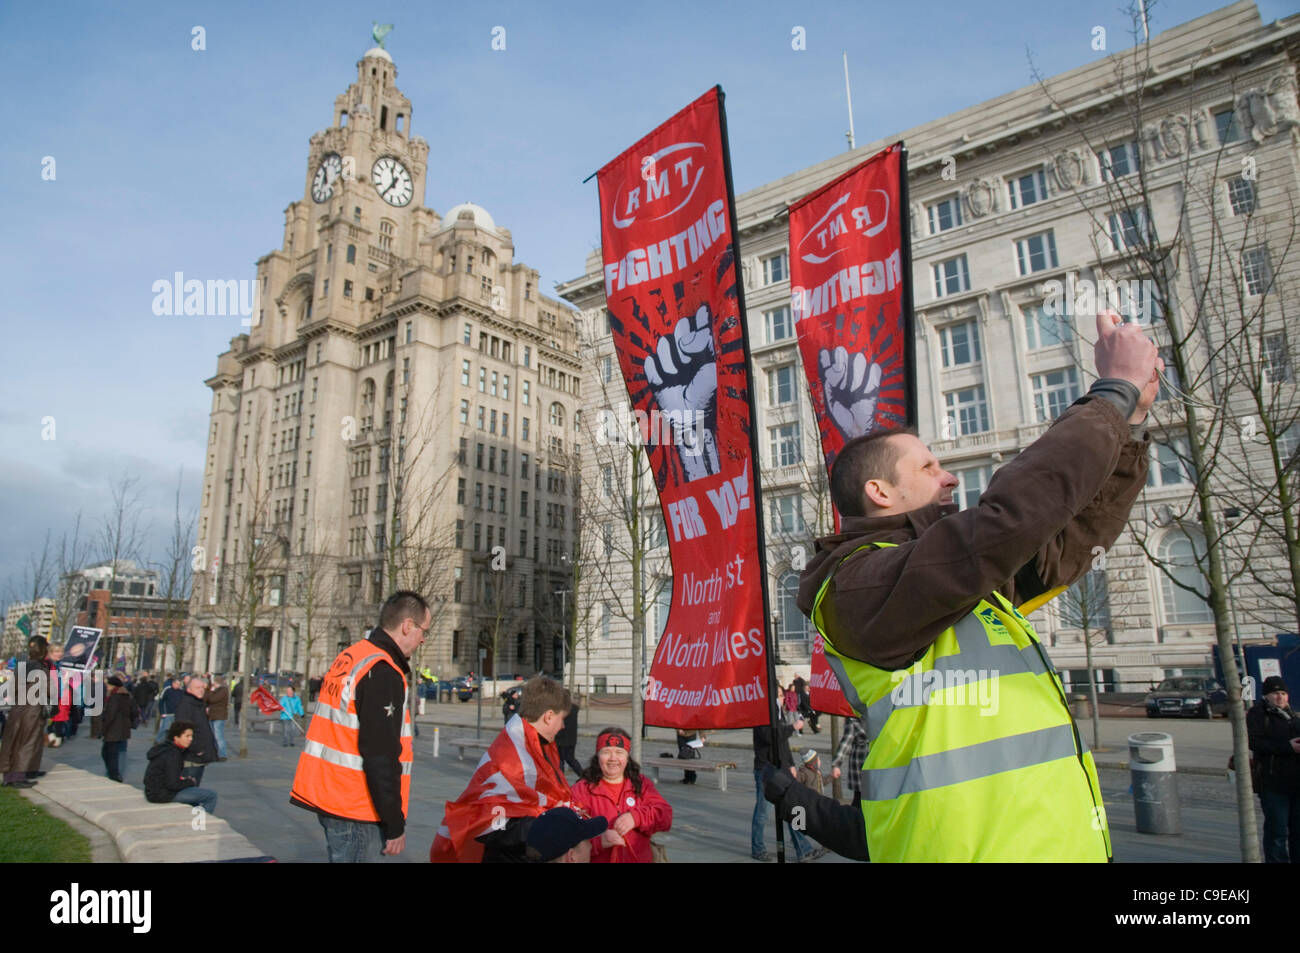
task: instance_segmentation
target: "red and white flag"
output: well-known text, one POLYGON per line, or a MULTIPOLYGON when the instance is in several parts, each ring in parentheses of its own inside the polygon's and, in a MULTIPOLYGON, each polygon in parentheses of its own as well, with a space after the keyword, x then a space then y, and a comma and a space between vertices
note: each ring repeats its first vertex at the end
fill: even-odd
POLYGON ((646 723, 665 727, 732 728, 763 724, 769 720, 763 568, 751 438, 752 414, 745 334, 742 318, 721 90, 715 87, 599 170, 603 267, 610 327, 633 413, 640 425, 668 531, 673 573, 672 605, 644 690, 646 723))

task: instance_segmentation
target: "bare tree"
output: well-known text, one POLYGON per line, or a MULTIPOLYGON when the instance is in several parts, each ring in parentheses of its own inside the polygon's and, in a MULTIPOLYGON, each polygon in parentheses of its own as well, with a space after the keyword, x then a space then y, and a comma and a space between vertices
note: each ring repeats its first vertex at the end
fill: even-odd
POLYGON ((188 642, 187 607, 191 597, 195 569, 194 534, 196 514, 192 507, 188 512, 182 510, 181 496, 183 468, 178 476, 174 500, 174 511, 172 525, 163 562, 156 567, 160 578, 159 593, 166 601, 163 611, 162 640, 166 650, 156 663, 156 667, 178 667, 186 651, 188 642))
MULTIPOLYGON (((1191 493, 1146 500, 1131 522, 1132 534, 1171 592, 1207 605, 1229 694, 1235 758, 1244 765, 1248 758, 1241 676, 1233 650, 1232 587, 1265 552, 1258 544, 1271 536, 1287 556, 1289 573, 1271 573, 1264 588, 1290 603, 1289 617, 1300 615, 1300 549, 1284 441, 1294 439, 1295 394, 1277 392, 1276 370, 1289 359, 1284 335, 1274 347, 1261 347, 1261 336, 1284 332, 1284 310, 1268 297, 1295 241, 1295 214, 1289 158, 1273 182, 1275 205, 1289 206, 1292 212, 1257 228, 1251 215, 1259 182, 1252 152, 1228 163, 1225 152, 1241 139, 1251 97, 1267 92, 1233 90, 1234 108, 1209 116, 1189 90, 1171 101, 1170 87, 1144 38, 1152 4, 1131 6, 1134 48, 1114 57, 1114 91, 1121 109, 1100 122, 1088 120, 1089 104, 1059 97, 1051 83, 1034 72, 1055 114, 1101 163, 1102 190, 1072 186, 1096 233, 1095 286, 1112 294, 1127 283, 1133 311, 1150 322, 1166 365, 1164 401, 1152 408, 1152 434, 1158 446, 1153 482, 1191 485, 1191 493), (1242 452, 1241 436, 1263 436, 1267 453, 1242 452), (1184 530, 1181 538, 1163 532, 1168 526, 1184 530)), ((1242 859, 1259 861, 1250 781, 1242 771, 1236 779, 1242 859)), ((1277 131, 1251 129, 1256 144, 1288 126, 1283 121, 1277 131)), ((1179 65, 1194 76, 1196 61, 1179 65)), ((1294 85, 1289 86, 1290 107, 1295 112, 1294 85)))
POLYGON ((304 545, 293 561, 294 571, 294 596, 291 603, 302 613, 302 625, 298 639, 298 648, 305 660, 303 664, 303 683, 305 687, 310 681, 317 642, 332 628, 339 596, 338 557, 328 551, 318 542, 333 540, 332 522, 327 521, 324 525, 316 524, 316 544, 310 548, 304 545))
MULTIPOLYGON (((139 560, 148 529, 141 524, 142 503, 138 477, 123 475, 110 485, 111 503, 109 510, 102 520, 97 539, 100 557, 108 563, 110 572, 107 588, 109 595, 104 610, 104 616, 111 626, 114 587, 123 562, 139 560)), ((120 639, 105 632, 104 656, 108 667, 114 667, 118 658, 120 639)))

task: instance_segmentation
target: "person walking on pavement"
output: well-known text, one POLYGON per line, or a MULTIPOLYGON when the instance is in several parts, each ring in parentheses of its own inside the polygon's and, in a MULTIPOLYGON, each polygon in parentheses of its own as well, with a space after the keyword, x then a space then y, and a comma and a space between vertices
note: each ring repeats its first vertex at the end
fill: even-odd
POLYGON ((122 783, 122 760, 125 755, 132 729, 140 724, 138 706, 133 697, 126 689, 119 675, 108 676, 106 683, 108 691, 105 701, 102 724, 103 731, 101 753, 108 779, 122 783))
POLYGON ((222 674, 213 675, 205 696, 208 712, 209 721, 217 747, 217 761, 227 761, 227 747, 224 735, 224 727, 228 719, 230 699, 229 689, 224 683, 222 674))
POLYGON ((205 700, 208 683, 202 675, 192 675, 185 684, 185 691, 176 703, 175 720, 188 722, 194 725, 194 740, 186 751, 185 760, 194 765, 189 772, 201 785, 206 765, 219 760, 215 738, 209 720, 205 700))
MULTIPOLYGON (((700 733, 693 729, 677 729, 676 736, 679 760, 693 760, 701 758, 700 749, 704 743, 700 733)), ((697 779, 697 772, 685 768, 682 784, 695 784, 697 779)))
POLYGON ((43 773, 40 767, 46 740, 44 705, 26 703, 40 699, 27 699, 26 692, 32 674, 38 675, 48 687, 50 666, 47 661, 48 643, 44 637, 34 636, 27 641, 27 661, 17 665, 13 673, 16 697, 25 700, 9 709, 0 746, 0 771, 3 775, 3 786, 30 788, 43 773))
POLYGON ((861 773, 868 749, 866 731, 861 719, 856 717, 845 717, 845 730, 832 761, 832 779, 839 779, 847 773, 848 786, 853 806, 860 809, 861 803, 861 773))
POLYGON ((1261 805, 1264 816, 1263 844, 1265 863, 1300 863, 1300 719, 1289 706, 1289 692, 1286 682, 1278 675, 1264 679, 1261 696, 1247 713, 1247 729, 1250 749, 1255 756, 1261 805))
POLYGON ((295 717, 303 717, 305 713, 300 698, 298 698, 292 685, 287 685, 278 701, 282 710, 279 715, 282 733, 282 746, 296 747, 296 734, 299 729, 295 717))
MULTIPOLYGON (((794 732, 802 729, 804 723, 798 718, 793 725, 778 724, 779 764, 771 762, 772 744, 771 725, 753 727, 754 772, 756 789, 756 801, 751 824, 751 855, 754 860, 767 863, 773 859, 765 847, 765 822, 768 811, 764 793, 764 783, 768 774, 777 771, 786 771, 792 778, 797 774, 788 740, 794 732)), ((821 848, 815 848, 801 832, 793 829, 787 824, 786 829, 794 848, 797 863, 814 861, 827 852, 821 848)))
POLYGON ((796 676, 791 684, 796 696, 798 713, 815 735, 819 733, 819 713, 812 709, 808 684, 801 676, 796 676))
POLYGON ((135 683, 134 689, 132 693, 136 704, 139 709, 142 723, 146 723, 152 720, 154 703, 159 690, 158 683, 151 678, 150 674, 147 670, 141 672, 135 683))
POLYGON ((576 760, 576 753, 578 722, 580 707, 576 702, 572 702, 568 714, 565 718, 564 725, 556 735, 555 742, 562 764, 570 768, 579 776, 583 775, 584 767, 576 760))
POLYGON ((959 512, 952 495, 958 482, 912 432, 876 430, 848 441, 835 459, 830 480, 832 499, 841 517, 841 533, 822 538, 801 579, 798 603, 824 637, 827 659, 851 705, 865 718, 870 747, 862 777, 864 823, 872 861, 1109 861, 1111 846, 1095 764, 1075 725, 1052 662, 1018 606, 1072 583, 1090 570, 1096 553, 1113 546, 1146 482, 1150 442, 1142 427, 1158 389, 1161 360, 1140 327, 1109 313, 1098 315, 1094 357, 1099 379, 1041 437, 996 472, 978 503, 959 512), (959 685, 964 705, 946 687, 959 685), (996 711, 978 700, 998 698, 996 711))
POLYGON ((364 638, 342 651, 326 673, 295 773, 290 802, 316 814, 324 833, 329 863, 379 862, 383 855, 396 856, 404 852, 414 750, 410 698, 410 656, 421 646, 432 623, 432 614, 423 596, 403 589, 390 596, 381 609, 378 625, 364 638))
POLYGON ((168 687, 163 691, 158 703, 157 710, 159 714, 159 726, 155 738, 155 743, 161 743, 167 737, 167 730, 174 719, 176 706, 184 694, 181 681, 176 678, 172 678, 168 687))

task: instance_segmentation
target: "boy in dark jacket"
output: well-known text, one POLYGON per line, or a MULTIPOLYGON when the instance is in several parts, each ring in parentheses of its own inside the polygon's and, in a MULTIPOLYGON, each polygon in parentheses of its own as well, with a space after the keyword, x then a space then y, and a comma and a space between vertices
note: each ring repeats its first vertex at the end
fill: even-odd
POLYGON ((1265 863, 1300 862, 1300 721, 1290 708, 1288 686, 1280 676, 1266 678, 1261 689, 1263 696, 1247 713, 1248 744, 1258 763, 1259 793, 1264 816, 1264 843, 1265 863))
POLYGON ((194 738, 194 724, 183 721, 175 721, 168 727, 168 740, 153 746, 148 753, 149 764, 144 777, 145 798, 152 803, 164 803, 179 802, 201 807, 208 813, 216 814, 217 792, 197 786, 198 782, 191 776, 184 773, 184 755, 194 738))

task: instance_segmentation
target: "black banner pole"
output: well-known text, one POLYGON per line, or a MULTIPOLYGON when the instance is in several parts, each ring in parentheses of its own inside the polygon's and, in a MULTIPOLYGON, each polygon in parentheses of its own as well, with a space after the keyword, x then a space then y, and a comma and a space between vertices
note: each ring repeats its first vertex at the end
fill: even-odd
POLYGON ((904 384, 907 407, 906 425, 914 428, 917 424, 916 366, 915 323, 913 292, 913 274, 911 230, 911 210, 909 198, 908 169, 908 149, 900 142, 900 245, 902 252, 903 307, 902 322, 906 339, 904 343, 904 384))
MULTIPOLYGON (((757 406, 755 397, 757 386, 754 375, 744 295, 744 285, 740 254, 740 243, 725 107, 725 92, 717 84, 720 129, 730 222, 738 311, 746 370, 749 385, 747 399, 750 414, 749 435, 753 480, 754 505, 756 510, 757 551, 759 562, 767 675, 771 745, 770 756, 772 764, 781 770, 779 726, 780 718, 776 695, 775 657, 770 618, 764 515, 761 485, 761 462, 758 434, 757 406)), ((778 808, 774 805, 777 845, 777 864, 785 863, 784 831, 778 808)))

